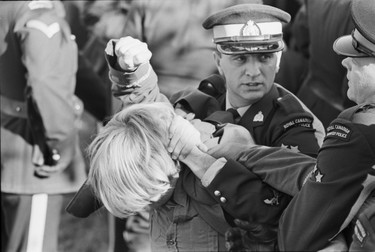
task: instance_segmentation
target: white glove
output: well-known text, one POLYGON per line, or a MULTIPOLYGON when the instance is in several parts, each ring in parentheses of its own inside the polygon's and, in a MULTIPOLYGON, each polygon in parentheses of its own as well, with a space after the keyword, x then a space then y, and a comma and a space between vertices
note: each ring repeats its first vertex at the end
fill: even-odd
POLYGON ((148 48, 147 44, 131 37, 127 36, 120 39, 116 44, 115 49, 115 53, 117 57, 117 63, 123 70, 128 71, 133 71, 137 69, 137 67, 150 61, 152 54, 148 48))
POLYGON ((168 147, 168 151, 172 154, 172 158, 176 160, 177 159, 185 159, 190 153, 194 147, 198 147, 203 152, 207 151, 207 147, 203 144, 200 137, 200 133, 189 121, 178 115, 176 115, 171 124, 169 131, 169 135, 170 141, 168 147))

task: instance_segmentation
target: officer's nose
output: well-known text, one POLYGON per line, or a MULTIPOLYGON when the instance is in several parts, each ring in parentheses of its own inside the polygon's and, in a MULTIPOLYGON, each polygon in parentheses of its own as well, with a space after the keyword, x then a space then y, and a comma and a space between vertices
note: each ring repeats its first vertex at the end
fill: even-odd
POLYGON ((245 66, 246 67, 245 72, 246 76, 253 78, 259 76, 261 72, 260 69, 260 63, 256 60, 249 58, 245 66))

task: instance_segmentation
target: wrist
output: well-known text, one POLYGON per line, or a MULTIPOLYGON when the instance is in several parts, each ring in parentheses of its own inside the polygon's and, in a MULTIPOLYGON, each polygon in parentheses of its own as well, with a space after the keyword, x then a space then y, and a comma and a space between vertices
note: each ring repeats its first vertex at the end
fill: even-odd
POLYGON ((214 164, 217 159, 204 152, 201 151, 198 147, 194 147, 190 153, 185 158, 181 159, 181 162, 185 163, 193 172, 199 179, 201 179, 205 173, 212 164, 214 164))

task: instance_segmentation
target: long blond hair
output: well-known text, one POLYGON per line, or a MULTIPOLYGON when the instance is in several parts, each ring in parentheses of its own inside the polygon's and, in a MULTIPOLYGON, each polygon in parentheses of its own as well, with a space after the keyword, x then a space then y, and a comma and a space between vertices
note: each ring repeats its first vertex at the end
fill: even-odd
POLYGON ((117 113, 113 117, 92 142, 88 148, 88 154, 90 161, 90 169, 88 177, 88 181, 93 188, 94 192, 108 210, 117 217, 122 218, 146 209, 151 204, 159 199, 171 188, 170 178, 178 173, 178 167, 166 149, 168 141, 168 129, 175 115, 172 107, 166 103, 153 103, 151 104, 135 104, 117 113))

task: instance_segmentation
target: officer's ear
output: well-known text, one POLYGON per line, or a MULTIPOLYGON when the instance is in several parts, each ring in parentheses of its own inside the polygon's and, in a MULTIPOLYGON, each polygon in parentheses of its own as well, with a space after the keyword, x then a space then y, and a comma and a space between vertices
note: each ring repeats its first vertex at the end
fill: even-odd
POLYGON ((282 51, 279 51, 277 52, 276 53, 277 60, 276 65, 276 72, 277 74, 280 68, 280 64, 282 55, 282 51))
POLYGON ((218 51, 214 51, 213 54, 215 63, 219 73, 220 73, 221 76, 224 76, 223 69, 222 71, 221 64, 221 60, 222 56, 220 52, 218 51))

